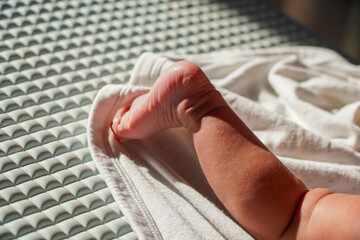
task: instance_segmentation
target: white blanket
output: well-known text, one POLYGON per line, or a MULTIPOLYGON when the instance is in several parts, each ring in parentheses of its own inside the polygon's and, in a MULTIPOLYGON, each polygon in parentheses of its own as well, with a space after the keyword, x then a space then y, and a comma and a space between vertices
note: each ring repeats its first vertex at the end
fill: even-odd
POLYGON ((352 65, 337 54, 329 50, 310 47, 292 47, 266 50, 225 52, 200 55, 172 56, 166 55, 160 56, 149 53, 143 54, 136 63, 128 85, 113 85, 104 87, 98 94, 93 104, 88 125, 88 135, 91 154, 115 199, 140 239, 244 239, 251 238, 243 229, 194 189, 166 165, 167 160, 178 161, 189 160, 196 161, 196 156, 184 129, 167 130, 149 138, 121 143, 115 141, 109 129, 109 125, 117 109, 128 104, 137 96, 150 88, 161 72, 177 60, 186 59, 197 63, 223 95, 233 109, 247 125, 283 163, 304 181, 309 188, 325 187, 337 192, 360 194, 360 67, 352 65))

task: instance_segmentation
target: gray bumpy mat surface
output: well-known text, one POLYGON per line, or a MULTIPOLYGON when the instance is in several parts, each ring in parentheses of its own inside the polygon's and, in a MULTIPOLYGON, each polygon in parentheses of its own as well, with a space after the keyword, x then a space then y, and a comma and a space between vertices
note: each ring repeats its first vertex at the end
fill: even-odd
POLYGON ((308 45, 325 46, 322 42, 308 32, 279 13, 263 1, 257 0, 212 1, 208 0, 182 1, 159 0, 151 1, 110 1, 104 0, 66 1, 28 0, 24 1, 5 1, 0 4, 0 239, 62 239, 66 238, 81 239, 137 239, 136 235, 130 227, 92 161, 87 145, 86 127, 89 110, 93 100, 99 89, 105 85, 127 82, 135 60, 143 52, 199 53, 230 49, 250 49, 286 45, 308 45))

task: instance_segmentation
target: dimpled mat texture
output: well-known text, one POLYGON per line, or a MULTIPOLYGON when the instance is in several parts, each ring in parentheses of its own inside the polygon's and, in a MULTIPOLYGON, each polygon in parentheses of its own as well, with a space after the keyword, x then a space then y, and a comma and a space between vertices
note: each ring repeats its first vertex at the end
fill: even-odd
POLYGON ((62 239, 66 238, 81 239, 137 239, 96 168, 87 148, 86 125, 91 104, 99 89, 108 84, 123 83, 127 81, 136 58, 144 51, 182 53, 197 53, 228 49, 264 48, 283 45, 308 45, 325 46, 319 40, 260 0, 208 1, 204 0, 186 1, 145 0, 139 1, 108 1, 104 0, 80 1, 21 0, 0 2, 0 183, 0 239, 62 239))

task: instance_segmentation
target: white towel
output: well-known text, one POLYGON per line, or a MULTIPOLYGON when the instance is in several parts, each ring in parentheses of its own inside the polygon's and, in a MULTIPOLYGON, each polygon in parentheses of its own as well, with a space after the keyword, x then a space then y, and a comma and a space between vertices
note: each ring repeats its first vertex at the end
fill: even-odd
POLYGON ((93 104, 88 125, 88 137, 91 154, 115 199, 140 239, 247 239, 251 238, 242 228, 189 185, 165 164, 170 159, 177 161, 189 160, 196 161, 196 156, 184 129, 173 129, 164 131, 150 138, 126 142, 122 144, 115 141, 109 129, 109 125, 117 109, 128 104, 137 96, 150 88, 160 74, 176 60, 186 59, 197 63, 223 95, 228 103, 247 125, 274 154, 310 188, 325 187, 337 192, 360 194, 360 67, 349 63, 336 53, 325 49, 309 47, 291 47, 261 50, 222 52, 199 55, 158 55, 146 53, 139 58, 134 68, 128 85, 113 85, 104 87, 98 94, 93 104))

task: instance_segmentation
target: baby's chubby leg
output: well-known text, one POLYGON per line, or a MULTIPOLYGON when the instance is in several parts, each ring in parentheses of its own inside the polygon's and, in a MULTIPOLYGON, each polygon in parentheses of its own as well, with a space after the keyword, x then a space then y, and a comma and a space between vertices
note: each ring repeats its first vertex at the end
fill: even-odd
POLYGON ((204 175, 218 198, 234 218, 246 229, 256 237, 274 239, 280 238, 291 223, 301 201, 307 190, 303 183, 296 177, 264 146, 231 109, 198 66, 190 62, 183 61, 174 64, 161 75, 150 92, 139 97, 129 106, 119 110, 113 121, 112 128, 115 135, 121 139, 132 139, 146 137, 167 128, 184 126, 188 130, 189 136, 192 140, 204 175))
MULTIPOLYGON (((137 98, 129 105, 118 110, 113 119, 111 127, 115 135, 121 142, 130 139, 137 139, 147 137, 162 130, 173 127, 180 127, 193 128, 196 121, 200 120, 202 115, 218 107, 227 105, 220 94, 213 86, 203 72, 194 63, 183 61, 175 64, 168 69, 158 78, 151 91, 137 98)), ((185 161, 180 163, 172 162, 170 158, 167 163, 176 172, 190 185, 224 211, 226 210, 212 190, 204 174, 198 161, 194 162, 185 161)))

